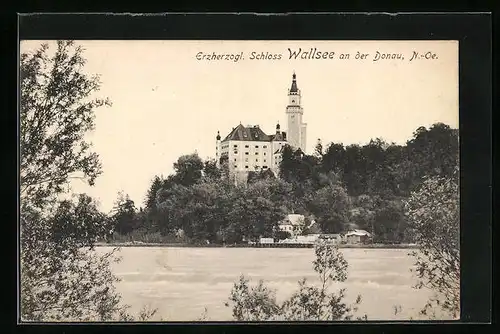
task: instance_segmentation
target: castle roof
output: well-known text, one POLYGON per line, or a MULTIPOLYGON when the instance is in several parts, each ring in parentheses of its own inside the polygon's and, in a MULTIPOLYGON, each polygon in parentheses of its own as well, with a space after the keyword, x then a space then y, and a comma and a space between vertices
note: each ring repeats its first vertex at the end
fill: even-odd
POLYGON ((269 136, 264 133, 258 125, 252 126, 248 126, 246 127, 240 124, 232 130, 226 137, 224 141, 230 140, 239 141, 269 141, 269 136))
POLYGON ((269 136, 269 141, 286 141, 285 136, 285 132, 276 132, 278 133, 269 136))
POLYGON ((241 124, 240 123, 237 127, 233 128, 233 130, 227 135, 223 141, 274 141, 285 141, 283 133, 276 134, 272 135, 268 135, 264 133, 262 129, 257 125, 251 126, 246 126, 246 127, 241 124))

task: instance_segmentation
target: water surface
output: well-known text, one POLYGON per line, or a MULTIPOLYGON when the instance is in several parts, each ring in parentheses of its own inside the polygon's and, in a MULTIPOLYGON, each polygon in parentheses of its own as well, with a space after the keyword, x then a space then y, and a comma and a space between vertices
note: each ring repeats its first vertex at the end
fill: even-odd
MULTIPOLYGON (((116 285, 125 303, 131 305, 131 312, 137 311, 144 305, 159 309, 155 320, 162 318, 166 321, 197 321, 207 308, 207 320, 220 321, 232 321, 231 309, 224 306, 234 282, 243 274, 256 284, 259 279, 264 279, 268 286, 277 289, 277 297, 280 301, 289 296, 297 289, 299 280, 305 277, 312 281, 316 281, 316 274, 311 267, 314 256, 314 249, 238 248, 134 247, 122 247, 119 253, 122 258, 121 262, 113 266, 114 273, 123 280, 116 285)), ((362 294, 362 302, 358 313, 368 315, 369 320, 407 320, 411 317, 418 318, 418 311, 424 306, 431 293, 425 290, 416 290, 411 287, 417 282, 410 271, 413 261, 406 249, 341 249, 349 265, 349 272, 347 281, 333 288, 347 287, 347 300, 353 302, 358 294, 362 294), (394 314, 394 305, 400 305, 402 309, 398 316, 394 314)), ((97 250, 103 252, 112 248, 102 247, 97 250)))

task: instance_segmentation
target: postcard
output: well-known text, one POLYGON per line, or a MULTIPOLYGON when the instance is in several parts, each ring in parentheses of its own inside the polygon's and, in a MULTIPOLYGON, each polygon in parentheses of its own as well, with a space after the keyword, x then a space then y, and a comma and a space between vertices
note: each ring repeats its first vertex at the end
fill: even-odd
POLYGON ((459 85, 458 41, 446 40, 72 40, 25 40, 20 43, 20 304, 22 321, 293 321, 448 320, 460 318, 459 85))

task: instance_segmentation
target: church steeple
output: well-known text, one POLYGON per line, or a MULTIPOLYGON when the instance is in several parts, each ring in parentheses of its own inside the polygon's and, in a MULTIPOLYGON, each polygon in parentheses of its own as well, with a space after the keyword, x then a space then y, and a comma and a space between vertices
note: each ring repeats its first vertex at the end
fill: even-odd
POLYGON ((293 73, 292 80, 292 84, 289 92, 292 93, 298 93, 298 89, 296 79, 296 75, 294 71, 293 73))

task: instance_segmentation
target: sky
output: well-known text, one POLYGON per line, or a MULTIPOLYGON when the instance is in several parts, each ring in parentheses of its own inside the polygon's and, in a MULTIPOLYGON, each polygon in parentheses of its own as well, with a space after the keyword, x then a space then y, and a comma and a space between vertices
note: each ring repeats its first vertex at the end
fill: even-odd
MULTIPOLYGON (((274 133, 276 123, 280 122, 282 131, 286 131, 286 117, 287 93, 295 70, 298 87, 302 91, 303 120, 307 125, 307 152, 311 153, 319 137, 323 143, 363 144, 376 137, 403 145, 418 127, 442 122, 458 129, 458 42, 451 41, 106 41, 75 41, 84 48, 85 72, 100 75, 102 84, 96 97, 108 97, 113 103, 111 107, 96 109, 96 127, 87 137, 100 157, 104 170, 93 188, 77 180, 72 185, 72 191, 86 193, 97 199, 103 211, 110 211, 119 191, 128 194, 138 207, 143 205, 145 195, 155 174, 166 176, 173 173, 173 164, 179 156, 196 152, 204 159, 215 157, 215 138, 218 130, 223 138, 240 122, 244 125, 258 125, 268 134, 274 133), (320 52, 334 52, 333 59, 289 59, 289 47, 292 51, 316 49, 316 55, 320 52), (196 59, 213 53, 223 55, 244 55, 238 61, 222 59, 218 60, 196 59), (250 59, 252 53, 282 54, 280 59, 250 59), (383 54, 401 54, 403 59, 375 59, 377 51, 383 54), (414 51, 418 53, 418 58, 410 61, 414 51), (358 52, 368 56, 355 58, 358 52), (341 58, 341 54, 349 54, 349 59, 341 58)), ((45 41, 22 41, 20 52, 29 52, 45 41)))

